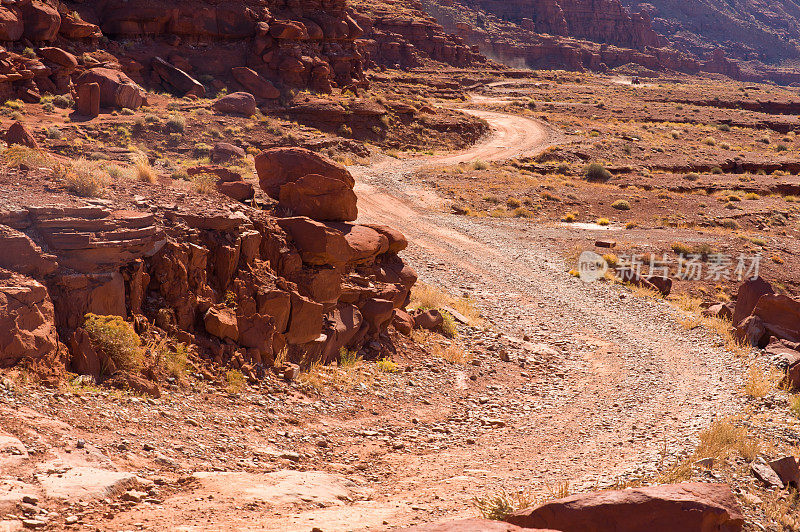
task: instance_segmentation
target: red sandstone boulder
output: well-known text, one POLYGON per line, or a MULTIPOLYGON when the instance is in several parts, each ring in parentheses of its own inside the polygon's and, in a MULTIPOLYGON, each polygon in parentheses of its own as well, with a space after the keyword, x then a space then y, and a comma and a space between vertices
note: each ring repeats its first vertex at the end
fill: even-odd
POLYGON ((19 10, 6 7, 0 7, 0 41, 16 41, 21 38, 24 30, 23 22, 19 10))
POLYGON ((243 202, 251 199, 254 197, 255 191, 254 186, 250 183, 243 181, 229 181, 219 180, 216 184, 216 189, 221 193, 237 201, 243 202))
POLYGON ((732 320, 734 309, 734 305, 730 303, 719 303, 711 306, 703 311, 702 316, 717 318, 717 319, 732 320))
POLYGON ((342 232, 305 217, 292 217, 277 220, 278 225, 289 235, 300 253, 303 262, 313 265, 321 265, 342 266, 351 260, 352 250, 342 232))
POLYGON ((245 158, 246 153, 243 149, 229 143, 221 142, 217 142, 212 148, 210 152, 210 159, 213 164, 221 164, 233 160, 245 158))
POLYGON ((5 270, 0 270, 0 367, 12 366, 25 359, 36 360, 46 356, 58 350, 58 338, 55 326, 54 308, 47 289, 39 282, 31 278, 5 270))
POLYGON ((152 68, 165 83, 177 93, 181 96, 194 96, 201 97, 205 96, 205 89, 203 85, 181 69, 156 56, 152 59, 151 64, 152 68))
POLYGON ((100 109, 100 86, 96 83, 85 83, 78 86, 76 93, 76 110, 78 114, 89 117, 95 117, 99 115, 100 109))
POLYGON ((5 134, 4 139, 9 146, 17 144, 35 149, 39 149, 38 143, 32 135, 22 123, 16 120, 9 128, 5 134))
POLYGON ((76 85, 96 83, 100 86, 100 105, 109 108, 125 108, 136 109, 140 107, 146 102, 145 91, 126 75, 120 71, 103 67, 97 67, 87 71, 76 80, 76 85))
POLYGON ((299 216, 307 216, 316 220, 331 221, 351 221, 357 219, 357 198, 352 188, 346 182, 316 174, 310 174, 280 186, 279 203, 299 216))
POLYGON ((365 226, 370 228, 385 236, 388 240, 388 252, 396 254, 408 247, 408 240, 401 232, 394 228, 388 226, 376 224, 365 224, 365 226))
POLYGON ((742 528, 744 519, 739 506, 729 486, 725 484, 698 483, 687 482, 683 483, 631 489, 579 494, 546 503, 539 507, 522 510, 507 517, 506 521, 524 528, 550 528, 565 532, 669 532, 682 531, 705 532, 739 532, 742 528))
POLYGON ((269 33, 273 37, 277 39, 302 40, 308 39, 308 34, 305 26, 299 21, 286 20, 284 21, 273 21, 270 25, 269 33))
POLYGON ((375 335, 387 327, 393 316, 394 305, 392 301, 383 299, 371 298, 360 306, 360 310, 368 326, 368 334, 375 335))
POLYGON ((255 164, 261 187, 272 199, 279 199, 281 187, 310 174, 315 174, 346 183, 351 190, 355 183, 353 178, 347 169, 325 157, 304 148, 286 147, 288 148, 273 148, 262 152, 255 157, 255 164))
POLYGON ((739 287, 732 321, 734 326, 738 326, 740 322, 750 315, 761 297, 766 294, 773 294, 774 290, 769 283, 760 277, 746 281, 739 287))
POLYGON ((735 327, 734 334, 735 338, 740 342, 746 345, 757 347, 767 345, 769 338, 765 326, 761 318, 754 316, 748 316, 735 327))
POLYGON ((672 284, 672 279, 662 276, 651 276, 644 279, 648 282, 655 287, 657 291, 661 293, 664 297, 668 297, 671 292, 672 284))
POLYGON ((212 307, 206 313, 203 321, 207 332, 212 335, 223 340, 227 338, 235 342, 238 340, 239 336, 238 324, 236 316, 233 310, 226 307, 212 307))
POLYGON ((433 331, 439 330, 445 320, 442 315, 437 309, 431 309, 417 313, 414 317, 414 324, 415 328, 420 328, 433 331))
POLYGON ((252 116, 256 110, 256 101, 252 94, 245 92, 237 92, 222 97, 215 101, 211 109, 222 114, 235 114, 247 116, 252 116))
POLYGON ((40 56, 62 67, 66 73, 74 71, 78 65, 78 60, 74 55, 60 48, 54 47, 41 47, 38 52, 40 56))
POLYGON ((767 294, 759 298, 751 315, 760 318, 767 332, 775 337, 793 342, 800 342, 800 302, 785 295, 767 294))
POLYGON ((33 41, 51 41, 55 39, 59 31, 61 19, 57 9, 39 0, 25 0, 20 3, 20 8, 24 25, 24 37, 33 41))
POLYGON ((313 341, 320 337, 322 331, 323 321, 323 305, 292 291, 291 296, 291 311, 288 328, 286 335, 286 340, 292 344, 301 344, 313 341))
POLYGON ((366 226, 353 224, 341 223, 330 223, 326 225, 339 231, 343 234, 348 245, 351 251, 351 257, 349 261, 355 264, 368 264, 374 261, 377 256, 387 251, 389 245, 387 237, 377 231, 366 226))
POLYGON ((231 69, 231 74, 244 89, 258 99, 275 99, 280 96, 280 92, 272 83, 250 68, 244 67, 235 67, 231 69))
POLYGON ((83 39, 91 37, 101 37, 102 35, 98 26, 84 21, 68 13, 62 16, 59 32, 62 36, 71 39, 83 39))
POLYGON ((403 310, 395 308, 391 323, 399 333, 405 336, 410 336, 411 332, 414 327, 415 323, 414 319, 408 313, 403 310))
POLYGON ((324 363, 329 363, 339 358, 341 348, 347 348, 360 339, 359 336, 363 336, 364 328, 364 319, 362 314, 358 308, 353 305, 340 303, 326 317, 328 323, 323 332, 328 335, 325 345, 323 349, 321 361, 324 363))

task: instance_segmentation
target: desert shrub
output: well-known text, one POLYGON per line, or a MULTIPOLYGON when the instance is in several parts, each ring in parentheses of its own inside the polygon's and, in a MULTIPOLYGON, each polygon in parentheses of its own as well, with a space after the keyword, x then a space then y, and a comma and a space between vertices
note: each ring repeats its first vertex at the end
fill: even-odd
POLYGON ((732 219, 726 219, 721 222, 720 223, 721 226, 727 229, 734 230, 739 229, 742 227, 741 226, 736 220, 732 219))
POLYGON ((631 207, 629 202, 625 200, 620 199, 620 200, 615 201, 611 204, 612 208, 619 210, 630 210, 631 207))
POLYGON ((121 115, 128 115, 126 116, 134 115, 135 113, 135 111, 129 108, 122 108, 120 112, 121 115))
POLYGON ((569 223, 575 222, 578 216, 574 213, 567 213, 562 219, 562 221, 569 223))
POLYGON ((226 390, 230 393, 239 393, 244 390, 246 382, 244 375, 238 370, 233 369, 226 372, 225 376, 226 384, 226 390))
POLYGON ((343 347, 339 351, 339 356, 338 363, 339 367, 347 369, 352 368, 359 364, 362 360, 362 357, 358 356, 356 350, 349 350, 343 347))
POLYGON ((607 181, 612 178, 612 174, 602 165, 598 163, 592 163, 588 165, 585 171, 585 177, 590 181, 607 181))
POLYGON ((725 132, 727 132, 731 131, 731 127, 727 124, 722 124, 718 126, 718 130, 725 132))
POLYGON ((677 130, 672 130, 670 134, 673 139, 679 139, 681 135, 681 132, 677 130))
POLYGON ((71 167, 67 168, 65 171, 64 183, 68 191, 80 197, 95 197, 99 196, 106 185, 104 177, 98 169, 92 166, 85 159, 79 159, 73 163, 71 167))
POLYGON ((513 216, 519 218, 531 218, 534 216, 534 212, 527 208, 523 207, 518 207, 512 211, 513 216))
POLYGON ((347 137, 351 137, 353 134, 352 128, 346 124, 342 124, 338 129, 337 132, 342 136, 347 137))
POLYGON ((138 180, 147 183, 154 183, 157 181, 157 177, 152 166, 151 165, 148 158, 145 154, 140 153, 133 156, 133 162, 138 180))
POLYGON ((673 242, 671 245, 671 249, 678 255, 682 256, 691 254, 692 250, 687 244, 680 242, 673 242))
POLYGON ((475 160, 472 165, 474 170, 485 170, 488 168, 488 164, 484 161, 480 160, 475 160))
POLYGON ((788 151, 788 146, 785 146, 787 145, 780 143, 782 144, 778 144, 775 149, 779 152, 783 152, 788 151))
POLYGON ((601 217, 596 220, 596 224, 602 226, 606 226, 610 225, 610 220, 607 218, 601 217))
POLYGON ((394 373, 398 371, 398 365, 392 361, 387 358, 383 358, 376 363, 378 368, 381 372, 390 373, 394 373))
MULTIPOLYGON (((141 339, 136 333, 132 325, 119 316, 104 316, 89 313, 85 315, 84 328, 95 346, 107 357, 111 360, 118 369, 129 371, 137 371, 143 367, 145 355, 144 350, 141 345, 141 339)), ((102 369, 107 372, 107 367, 102 369)))
POLYGON ((58 95, 53 98, 53 104, 57 107, 64 109, 74 108, 74 101, 71 95, 58 95))
POLYGON ((174 180, 180 180, 189 181, 190 177, 186 171, 182 170, 178 170, 178 171, 173 172, 170 177, 174 180))
POLYGON ((50 139, 57 140, 62 138, 62 133, 60 129, 59 128, 55 126, 51 126, 45 130, 46 136, 50 139))
POLYGON ((198 174, 191 179, 194 185, 194 190, 199 193, 206 194, 211 194, 216 188, 216 178, 209 174, 198 174))
POLYGON ((692 172, 690 173, 685 175, 683 179, 690 181, 698 181, 700 178, 699 174, 692 172))
POLYGON ((185 344, 179 343, 174 350, 167 349, 160 352, 160 365, 162 369, 167 375, 179 380, 185 376, 188 365, 188 350, 185 344))
POLYGON ((47 102, 42 105, 42 109, 44 112, 51 113, 55 111, 55 107, 53 103, 51 102, 47 102))
POLYGON ((756 200, 760 198, 760 197, 757 193, 751 192, 744 195, 745 199, 750 200, 756 200))
POLYGON ((201 157, 208 156, 212 148, 211 146, 205 143, 199 142, 201 143, 196 143, 193 147, 192 152, 195 157, 201 157))
POLYGON ((108 155, 102 152, 90 152, 86 157, 87 159, 92 161, 103 160, 108 160, 108 155))
POLYGON ((607 253, 602 256, 605 261, 608 265, 609 267, 614 268, 619 265, 619 259, 616 254, 611 253, 607 253))
POLYGON ((184 117, 180 115, 170 115, 165 124, 166 131, 176 133, 184 133, 186 126, 186 121, 184 117))
POLYGON ((721 175, 725 173, 724 172, 720 167, 713 167, 711 170, 711 174, 717 175, 721 175))
POLYGON ((509 208, 516 208, 521 206, 522 204, 520 200, 512 197, 507 199, 506 204, 509 208))
POLYGON ((19 99, 10 100, 6 101, 3 105, 7 108, 12 110, 19 111, 23 110, 25 106, 23 102, 19 99))
POLYGON ((709 146, 715 146, 716 144, 716 139, 713 139, 715 138, 709 136, 709 137, 704 138, 702 141, 703 144, 709 146))

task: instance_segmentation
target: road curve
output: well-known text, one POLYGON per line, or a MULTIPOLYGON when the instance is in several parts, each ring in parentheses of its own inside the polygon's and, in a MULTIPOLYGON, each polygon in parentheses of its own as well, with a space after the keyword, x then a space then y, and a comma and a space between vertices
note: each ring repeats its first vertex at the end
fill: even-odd
POLYGON ((406 160, 389 159, 368 167, 353 167, 359 199, 359 222, 385 223, 404 231, 411 243, 403 258, 419 271, 421 279, 457 293, 468 287, 481 310, 499 332, 517 338, 526 336, 550 346, 555 354, 531 376, 531 386, 507 391, 508 405, 524 405, 525 415, 510 420, 510 429, 495 436, 490 447, 452 448, 440 455, 411 457, 403 464, 402 481, 418 488, 438 482, 469 464, 498 472, 512 488, 570 479, 574 486, 602 479, 655 471, 660 461, 668 461, 692 448, 695 434, 717 416, 736 411, 740 403, 741 361, 732 360, 712 334, 701 329, 686 330, 678 324, 682 314, 663 302, 631 297, 620 287, 599 283, 586 284, 566 273, 560 241, 568 229, 512 219, 475 218, 448 214, 441 209, 442 201, 424 185, 414 184, 413 173, 427 166, 436 167, 474 160, 498 160, 537 153, 551 144, 554 135, 542 122, 495 111, 469 110, 490 123, 493 133, 470 149, 448 155, 406 160))

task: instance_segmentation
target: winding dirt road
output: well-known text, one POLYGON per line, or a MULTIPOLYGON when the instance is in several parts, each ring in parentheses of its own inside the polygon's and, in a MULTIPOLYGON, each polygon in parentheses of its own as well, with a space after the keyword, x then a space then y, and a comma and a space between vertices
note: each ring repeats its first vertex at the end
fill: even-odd
MULTIPOLYGON (((652 473, 693 448, 697 433, 716 417, 737 410, 742 368, 711 334, 700 329, 686 330, 679 323, 682 314, 663 302, 629 296, 623 288, 602 283, 587 284, 568 275, 559 244, 570 228, 538 225, 529 221, 456 216, 445 213, 437 195, 414 181, 413 172, 428 166, 440 167, 478 159, 495 160, 538 153, 557 138, 545 125, 530 119, 493 111, 469 110, 490 123, 493 133, 471 149, 445 156, 405 161, 387 160, 373 166, 355 168, 361 222, 383 223, 402 229, 412 243, 404 256, 426 281, 457 294, 468 291, 497 333, 546 345, 547 361, 522 372, 530 380, 501 387, 496 413, 505 418, 506 428, 478 445, 454 447, 436 454, 406 455, 396 468, 397 482, 407 492, 443 488, 442 483, 474 469, 487 472, 489 480, 456 482, 464 501, 487 490, 532 488, 538 492, 567 479, 573 488, 608 485, 612 479, 652 473)), ((451 406, 456 415, 469 416, 476 403, 467 400, 451 406)), ((475 515, 463 509, 459 515, 475 515)))

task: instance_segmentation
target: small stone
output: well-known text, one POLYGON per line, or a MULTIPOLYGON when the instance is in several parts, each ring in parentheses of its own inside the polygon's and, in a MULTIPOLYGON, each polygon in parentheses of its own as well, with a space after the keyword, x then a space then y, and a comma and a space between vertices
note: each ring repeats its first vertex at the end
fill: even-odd
POLYGON ((756 495, 754 494, 749 493, 745 492, 747 493, 742 494, 742 497, 745 501, 746 502, 751 505, 759 505, 763 503, 762 499, 756 495))
POLYGON ((35 519, 26 519, 21 521, 25 528, 32 529, 37 529, 44 528, 48 524, 44 521, 35 519))
POLYGON ((706 458, 695 461, 694 464, 699 467, 706 469, 712 469, 715 461, 713 457, 708 457, 710 458, 706 458))
POLYGON ((79 449, 84 449, 85 447, 85 441, 82 439, 78 439, 76 443, 76 448, 79 449))
POLYGON ((147 443, 145 443, 142 448, 143 448, 144 451, 153 451, 154 449, 155 448, 151 445, 147 443))
POLYGON ((299 453, 294 452, 290 451, 285 451, 280 454, 280 458, 286 459, 291 461, 294 462, 299 462, 301 457, 299 453))
POLYGON ((22 502, 28 504, 34 505, 38 505, 39 500, 38 496, 34 495, 24 495, 22 499, 22 502))
POLYGON ((141 502, 147 497, 146 493, 135 490, 130 490, 122 495, 122 500, 137 503, 141 502))
POLYGON ((471 445, 476 443, 476 440, 473 438, 467 438, 466 441, 466 443, 471 445))
POLYGON ((70 525, 75 524, 79 521, 79 517, 75 515, 69 515, 65 520, 65 524, 70 525))

